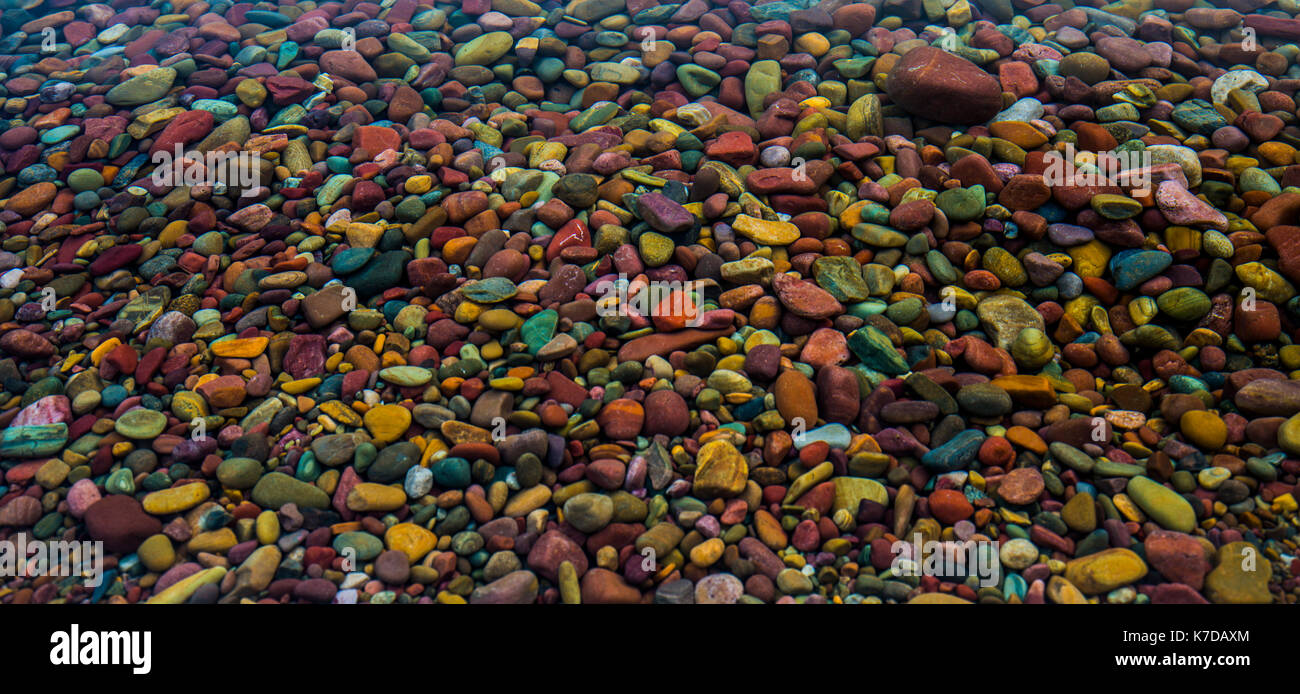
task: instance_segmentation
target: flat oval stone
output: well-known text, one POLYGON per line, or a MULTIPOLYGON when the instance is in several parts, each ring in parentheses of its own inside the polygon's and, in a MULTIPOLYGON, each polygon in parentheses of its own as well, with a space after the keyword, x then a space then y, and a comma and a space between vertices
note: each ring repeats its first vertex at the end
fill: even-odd
POLYGON ((121 435, 131 439, 142 440, 155 438, 163 432, 167 425, 167 417, 160 412, 141 408, 137 408, 122 415, 114 424, 114 430, 121 435))
POLYGON ((383 369, 379 374, 385 381, 407 387, 424 385, 433 378, 433 373, 423 367, 409 366, 395 366, 383 369))

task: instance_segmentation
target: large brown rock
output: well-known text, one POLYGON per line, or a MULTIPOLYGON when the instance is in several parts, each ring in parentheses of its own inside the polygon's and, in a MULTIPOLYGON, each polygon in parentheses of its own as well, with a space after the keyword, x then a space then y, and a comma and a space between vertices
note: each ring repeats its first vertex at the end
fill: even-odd
POLYGON ((1279 266, 1282 272, 1290 279, 1294 281, 1300 280, 1300 227, 1288 225, 1279 225, 1265 231, 1269 242, 1277 251, 1279 258, 1279 266))
POLYGON ((890 71, 886 84, 886 90, 893 101, 915 115, 932 120, 952 124, 972 124, 983 123, 993 118, 1002 108, 1001 87, 996 78, 968 60, 931 46, 926 46, 909 51, 890 71))
POLYGON ((1250 218, 1256 228, 1266 233, 1277 226, 1295 225, 1300 214, 1300 193, 1286 192, 1268 199, 1250 218))
POLYGON ((775 276, 772 281, 772 287, 777 297, 788 310, 798 316, 814 320, 825 319, 843 312, 843 306, 828 292, 811 281, 796 278, 790 275, 782 273, 775 276))
POLYGON ((1292 416, 1300 411, 1300 381, 1261 378, 1246 384, 1235 393, 1234 402, 1243 412, 1257 415, 1272 416, 1292 416))
POLYGON ((645 401, 645 420, 642 433, 648 436, 659 434, 674 436, 684 433, 690 424, 689 406, 681 395, 671 390, 657 390, 647 395, 645 401))
POLYGON ((42 336, 28 330, 18 329, 6 333, 0 337, 0 351, 7 355, 14 355, 24 359, 46 359, 57 352, 57 348, 42 336))
POLYGON ((14 526, 19 527, 31 526, 39 520, 42 512, 42 507, 40 501, 33 497, 24 495, 16 497, 0 508, 0 527, 14 526))
POLYGON ((162 531, 162 525, 159 520, 145 513, 140 503, 131 497, 123 495, 110 495, 97 502, 87 510, 84 519, 87 532, 91 539, 103 541, 108 551, 123 554, 134 552, 142 541, 162 531))
POLYGON ((717 330, 689 329, 690 328, 672 333, 657 333, 633 339, 624 344, 618 352, 618 361, 643 361, 652 355, 667 355, 676 350, 689 350, 722 336, 732 334, 731 329, 717 330))
POLYGON ((339 76, 358 84, 377 80, 377 74, 361 54, 356 51, 346 50, 331 50, 322 54, 320 58, 320 66, 325 71, 339 76))
POLYGON ((579 577, 585 574, 588 568, 587 557, 580 546, 559 530, 552 530, 542 534, 533 545, 527 557, 527 566, 545 579, 554 582, 558 581, 558 571, 560 564, 567 560, 573 564, 579 577))
POLYGON ((581 580, 581 595, 583 604, 634 604, 639 602, 641 597, 640 592, 635 588, 628 585, 618 573, 601 568, 593 568, 581 580))
POLYGON ((1169 580, 1187 585, 1197 590, 1202 588, 1205 575, 1210 569, 1210 564, 1201 545, 1193 536, 1174 531, 1158 530, 1151 533, 1144 542, 1145 553, 1148 563, 1169 580))
POLYGON ((5 204, 6 211, 11 211, 22 217, 30 217, 46 209, 53 200, 58 191, 54 183, 48 182, 39 182, 22 189, 13 194, 5 204))
POLYGON ((778 377, 772 389, 778 410, 787 424, 801 418, 810 429, 815 426, 818 418, 817 394, 813 382, 797 370, 792 369, 784 372, 778 377))
POLYGON ((1218 564, 1205 578, 1205 595, 1212 602, 1218 604, 1267 604, 1274 601, 1268 587, 1272 576, 1272 567, 1267 558, 1260 555, 1257 548, 1244 541, 1227 543, 1218 549, 1218 564))
POLYGON ((816 378, 818 409, 820 416, 829 422, 848 424, 857 419, 860 409, 861 401, 857 373, 845 367, 830 365, 822 368, 816 378))

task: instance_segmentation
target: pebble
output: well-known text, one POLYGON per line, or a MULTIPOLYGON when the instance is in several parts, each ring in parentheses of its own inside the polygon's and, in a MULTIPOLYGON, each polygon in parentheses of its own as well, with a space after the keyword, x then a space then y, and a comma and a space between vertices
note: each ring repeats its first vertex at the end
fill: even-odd
POLYGON ((1148 570, 1145 562, 1133 551, 1123 548, 1112 548, 1071 561, 1066 564, 1064 577, 1085 594, 1107 593, 1120 587, 1134 583, 1147 574, 1148 570))
POLYGON ((1128 481, 1126 492, 1140 508, 1156 522, 1166 529, 1187 533, 1191 533, 1197 523, 1194 510, 1186 500, 1167 487, 1144 476, 1137 476, 1128 481))
POLYGON ((1266 604, 1273 601, 1268 587, 1272 576, 1272 568, 1269 562, 1258 563, 1251 561, 1254 549, 1249 542, 1238 541, 1225 544, 1218 548, 1215 567, 1205 578, 1205 596, 1214 604, 1266 604))
MULTIPOLYGON (((1243 11, 1170 2, 1070 8, 1023 3, 663 4, 584 0, 556 8, 527 1, 349 4, 329 0, 309 12, 288 3, 222 4, 166 15, 75 4, 40 17, 65 36, 52 53, 27 26, 4 46, 0 278, 0 542, 24 531, 103 540, 117 559, 140 558, 105 591, 45 583, 64 602, 684 603, 793 602, 1297 602, 1295 521, 1300 429, 1295 283, 1300 277, 1300 176, 1293 139, 1296 85, 1288 3, 1243 11), (987 588, 953 577, 888 576, 890 535, 1000 541, 1001 583, 987 588), (180 151, 237 153, 232 180, 166 182, 155 156, 180 151), (1259 29, 1259 55, 1229 42, 1241 22, 1259 29), (1238 571, 1243 551, 1256 552, 1257 571, 1238 571), (339 568, 339 551, 356 552, 360 565, 339 568)), ((23 578, 0 587, 0 602, 13 602, 35 585, 23 578)))

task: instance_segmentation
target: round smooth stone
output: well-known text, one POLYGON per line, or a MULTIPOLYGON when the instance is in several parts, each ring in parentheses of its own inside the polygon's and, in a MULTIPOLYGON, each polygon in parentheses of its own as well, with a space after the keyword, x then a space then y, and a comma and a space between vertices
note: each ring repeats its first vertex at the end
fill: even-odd
POLYGON ((163 432, 167 425, 167 417, 160 412, 142 408, 136 408, 122 415, 114 424, 114 430, 121 435, 131 439, 144 440, 155 438, 163 432))

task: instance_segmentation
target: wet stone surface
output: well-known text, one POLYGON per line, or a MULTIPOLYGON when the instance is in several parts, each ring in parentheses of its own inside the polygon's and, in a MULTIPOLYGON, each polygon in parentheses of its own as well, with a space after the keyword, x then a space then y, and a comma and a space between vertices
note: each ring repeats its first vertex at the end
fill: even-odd
POLYGON ((3 9, 0 54, 0 540, 102 540, 109 555, 105 582, 0 578, 0 603, 824 603, 929 602, 1296 603, 1298 478, 1300 474, 1300 131, 1297 127, 1299 4, 1239 2, 1217 10, 1174 0, 1103 3, 937 2, 550 0, 78 3, 34 0, 3 9), (917 540, 999 542, 986 555, 997 576, 912 575, 894 560, 917 540))

